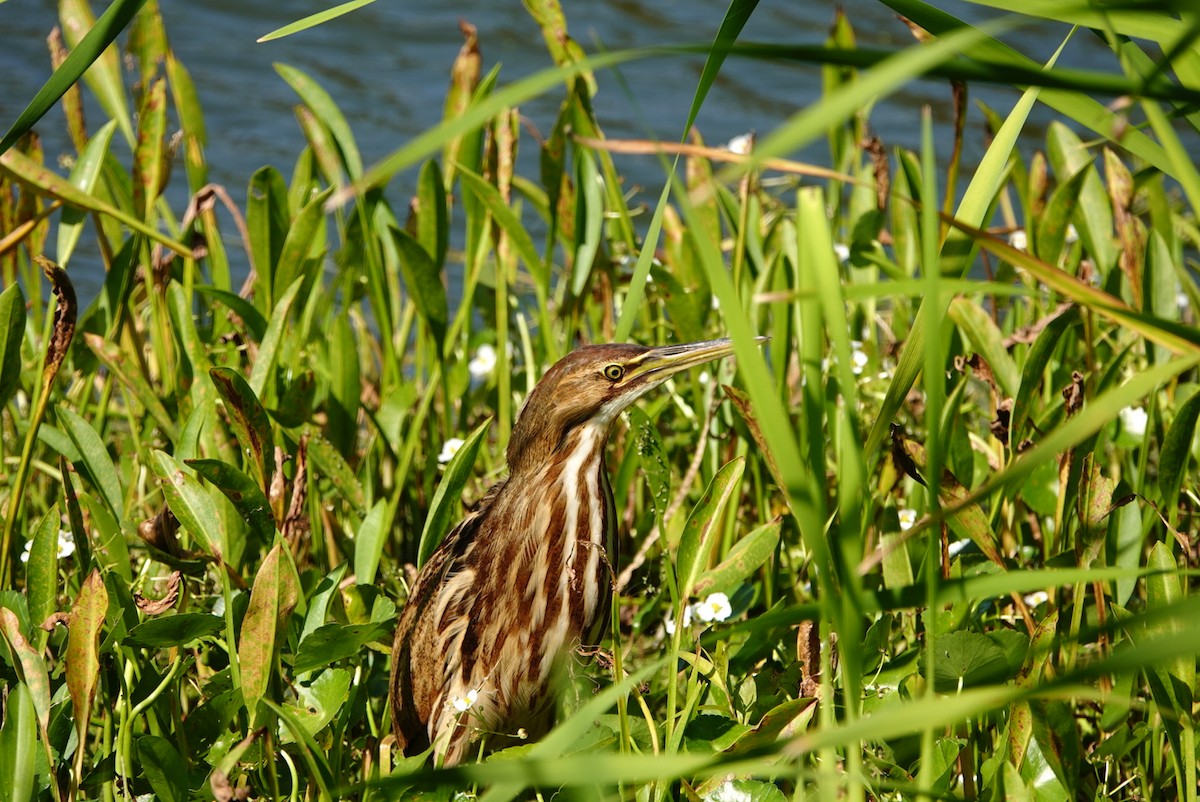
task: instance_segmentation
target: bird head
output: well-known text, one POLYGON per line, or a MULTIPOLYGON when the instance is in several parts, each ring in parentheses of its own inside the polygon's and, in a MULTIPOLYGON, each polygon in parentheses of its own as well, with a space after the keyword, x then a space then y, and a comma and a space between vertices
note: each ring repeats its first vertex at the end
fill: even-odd
POLYGON ((584 346, 571 352, 549 369, 530 394, 520 412, 508 446, 507 459, 510 471, 515 474, 525 467, 534 467, 564 445, 574 431, 584 426, 595 426, 603 444, 619 414, 645 393, 682 370, 729 355, 733 349, 731 340, 720 339, 669 346, 649 347, 632 344, 601 344, 584 346))

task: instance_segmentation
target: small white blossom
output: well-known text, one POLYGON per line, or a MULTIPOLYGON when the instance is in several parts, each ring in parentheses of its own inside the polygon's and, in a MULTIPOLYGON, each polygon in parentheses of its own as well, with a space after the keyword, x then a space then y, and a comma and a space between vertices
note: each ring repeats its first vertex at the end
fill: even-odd
POLYGON ((840 263, 845 263, 849 260, 851 251, 848 245, 840 243, 835 243, 832 247, 837 258, 840 263))
POLYGON ((709 372, 705 370, 700 372, 697 378, 700 384, 707 384, 711 379, 709 372))
POLYGON ((60 530, 58 534, 57 549, 57 555, 59 559, 63 559, 74 554, 76 548, 73 534, 68 530, 60 530))
POLYGON ((454 710, 460 713, 466 712, 477 702, 479 694, 478 689, 470 689, 463 695, 451 697, 450 703, 454 710))
POLYGON ((226 609, 226 604, 225 597, 222 595, 216 597, 211 611, 211 615, 219 617, 223 617, 226 609))
POLYGON ((1142 437, 1145 433, 1148 420, 1148 414, 1143 408, 1137 407, 1126 407, 1120 411, 1119 416, 1122 429, 1126 432, 1135 437, 1142 437))
POLYGON ((753 797, 747 792, 734 786, 732 781, 726 780, 723 784, 703 797, 704 802, 752 802, 753 797))
POLYGON ((1032 607, 1036 607, 1046 603, 1049 599, 1048 593, 1044 591, 1037 591, 1023 597, 1023 599, 1028 606, 1032 607))
POLYGON ((1186 292, 1182 292, 1177 293, 1177 305, 1180 311, 1184 311, 1190 308, 1190 299, 1186 292))
POLYGON ((709 623, 715 621, 720 622, 726 620, 732 613, 732 607, 726 594, 718 592, 709 595, 701 602, 694 605, 696 615, 702 622, 709 623))
POLYGON ((1008 235, 1008 244, 1018 250, 1025 251, 1028 247, 1028 238, 1025 229, 1016 229, 1008 235))
MULTIPOLYGON (((60 530, 58 534, 57 545, 57 559, 63 559, 74 554, 76 548, 73 536, 71 532, 67 530, 60 530)), ((27 563, 30 559, 33 540, 25 541, 22 554, 20 558, 23 563, 27 563)))
POLYGON ((489 344, 482 344, 476 351, 475 356, 468 362, 468 370, 473 380, 484 380, 491 376, 497 364, 497 355, 494 347, 489 344))
MULTIPOLYGON (((683 608, 683 625, 685 628, 690 626, 693 612, 691 604, 683 608)), ((674 635, 676 628, 675 621, 671 617, 667 617, 664 621, 664 625, 667 635, 674 635)))
POLYGON ((901 531, 906 531, 910 529, 914 526, 917 519, 917 511, 907 508, 903 508, 897 511, 901 531))
POLYGON ((852 339, 851 370, 854 375, 860 375, 869 362, 869 357, 863 350, 863 342, 852 339))
POLYGON ((451 461, 464 444, 465 440, 458 438, 450 438, 443 444, 442 449, 437 458, 438 464, 445 464, 451 461))
POLYGON ((1073 224, 1069 224, 1066 231, 1065 238, 1065 242, 1068 244, 1073 244, 1079 240, 1079 235, 1077 230, 1073 224))
POLYGON ((754 133, 746 133, 733 138, 726 144, 725 148, 734 153, 740 155, 748 155, 752 148, 754 140, 754 133))
POLYGON ((973 542, 969 539, 961 539, 949 544, 947 548, 948 553, 951 558, 956 557, 973 542))

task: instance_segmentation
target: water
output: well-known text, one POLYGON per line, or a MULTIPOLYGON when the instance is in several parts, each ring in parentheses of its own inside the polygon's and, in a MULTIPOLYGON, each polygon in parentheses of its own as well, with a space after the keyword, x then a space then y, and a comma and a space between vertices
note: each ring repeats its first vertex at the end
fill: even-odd
MULTIPOLYGON (((293 113, 297 98, 272 67, 278 61, 307 72, 336 99, 354 132, 365 163, 369 165, 440 121, 451 65, 463 40, 457 24, 461 18, 477 26, 485 71, 499 62, 504 84, 552 65, 538 29, 520 3, 468 0, 446 4, 384 0, 312 30, 271 43, 256 44, 258 36, 329 5, 311 0, 283 4, 258 0, 215 0, 201 3, 167 2, 161 7, 171 45, 194 79, 207 122, 210 180, 226 186, 240 205, 251 173, 263 165, 275 165, 287 177, 304 142, 293 113)), ((767 132, 820 96, 820 70, 814 66, 729 58, 698 117, 698 128, 709 143, 720 143, 747 131, 767 132)), ((643 60, 620 68, 627 91, 612 72, 600 73, 596 111, 608 137, 679 139, 704 60, 698 56, 643 60)), ((590 51, 711 40, 726 10, 726 0, 622 0, 567 4, 569 32, 590 51)), ((0 126, 6 128, 51 73, 44 38, 57 21, 56 4, 47 0, 12 0, 0 6, 0 72, 6 79, 0 102, 0 126)), ((875 106, 870 122, 887 146, 918 147, 921 106, 932 105, 944 155, 949 152, 951 93, 945 81, 917 81, 875 106)), ((743 41, 818 44, 824 41, 836 7, 832 2, 767 2, 758 6, 742 37, 743 41)), ((862 45, 891 48, 909 45, 912 36, 890 10, 873 0, 844 0, 843 6, 862 45)), ((1074 37, 1060 64, 1115 71, 1110 52, 1086 32, 1074 37)), ((1048 23, 1008 38, 1030 57, 1044 61, 1059 44, 1067 28, 1048 23)), ((663 181, 657 160, 651 157, 617 156, 618 168, 653 201, 663 181)), ((57 108, 38 125, 50 162, 71 150, 57 108)), ((72 271, 82 298, 91 298, 103 276, 99 260, 82 252, 72 271)), ((521 108, 530 125, 548 132, 562 96, 552 93, 521 108)), ((965 149, 965 163, 972 165, 983 151, 982 116, 974 111, 965 149)), ((1013 104, 1015 91, 975 86, 971 94, 1002 110, 1013 104)), ((1026 146, 1040 146, 1051 113, 1041 109, 1032 120, 1026 146)), ((966 3, 942 2, 947 11, 972 22, 989 13, 966 3)), ((536 153, 531 139, 524 137, 519 170, 536 177, 536 153)), ((396 208, 403 210, 412 175, 400 175, 389 190, 396 208)), ((821 146, 793 155, 819 163, 828 162, 821 146)), ((87 118, 93 130, 103 118, 93 105, 87 118)), ((180 214, 186 199, 171 196, 172 205, 180 214)), ((175 179, 173 191, 183 191, 184 181, 175 179)))

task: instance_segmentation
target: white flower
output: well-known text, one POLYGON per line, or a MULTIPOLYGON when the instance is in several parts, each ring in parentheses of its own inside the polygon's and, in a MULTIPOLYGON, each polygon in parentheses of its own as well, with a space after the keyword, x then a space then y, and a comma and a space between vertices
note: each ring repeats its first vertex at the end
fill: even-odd
POLYGON ((450 703, 454 710, 460 713, 465 712, 473 706, 478 699, 479 693, 477 689, 470 689, 463 695, 451 697, 450 703))
POLYGON ((973 542, 968 538, 964 538, 950 543, 947 548, 948 554, 951 558, 958 556, 961 552, 967 548, 973 542))
POLYGON ((1026 604, 1031 607, 1036 607, 1046 603, 1049 599, 1048 593, 1044 591, 1038 591, 1022 597, 1026 604))
POLYGON ((68 530, 60 530, 58 534, 57 552, 58 559, 62 559, 73 555, 76 549, 73 534, 68 530))
MULTIPOLYGON (((683 625, 685 628, 690 626, 693 612, 691 604, 683 608, 683 625)), ((664 621, 664 626, 668 635, 674 635, 676 628, 675 621, 668 616, 664 621)))
POLYGON ((1073 224, 1069 224, 1066 231, 1065 238, 1065 244, 1073 244, 1079 240, 1079 235, 1077 230, 1073 224))
POLYGON ((697 378, 700 384, 707 384, 712 379, 708 371, 705 370, 700 372, 697 378))
POLYGON ((726 620, 732 613, 731 604, 726 594, 718 592, 709 595, 701 602, 694 605, 696 615, 702 622, 709 623, 715 621, 720 622, 726 620))
POLYGON ((445 464, 451 461, 464 444, 465 440, 458 438, 450 438, 443 444, 442 449, 437 458, 438 464, 445 464))
POLYGON ((226 604, 225 597, 222 595, 216 597, 211 611, 211 615, 219 617, 223 617, 226 609, 226 604))
MULTIPOLYGON (((75 543, 71 532, 67 530, 60 530, 58 534, 57 547, 57 558, 62 559, 73 555, 76 549, 75 543)), ((24 544, 23 551, 20 558, 23 563, 27 563, 30 558, 33 541, 29 540, 24 544)))
POLYGON ((1187 310, 1190 306, 1190 299, 1186 292, 1181 291, 1177 295, 1177 306, 1182 311, 1187 310))
POLYGON ((1140 437, 1145 434, 1148 418, 1148 414, 1143 408, 1137 407, 1126 407, 1120 411, 1119 418, 1122 429, 1126 432, 1135 437, 1140 437))
POLYGON ((907 508, 903 508, 897 511, 901 531, 906 531, 910 529, 914 526, 917 519, 917 511, 907 508))
POLYGON ((750 793, 735 787, 731 780, 726 780, 723 784, 703 797, 704 802, 750 802, 753 798, 750 793))
POLYGON ((725 148, 734 153, 740 155, 748 155, 752 148, 754 140, 754 133, 746 133, 733 138, 726 144, 725 148))
POLYGON ((473 380, 484 380, 490 376, 495 369, 497 358, 495 348, 489 344, 482 344, 476 351, 475 356, 468 362, 468 370, 473 380))
POLYGON ((846 263, 850 257, 850 248, 848 245, 840 243, 835 243, 832 247, 837 258, 840 263, 846 263))
POLYGON ((1028 244, 1028 239, 1025 229, 1016 229, 1008 235, 1008 244, 1014 248, 1023 251, 1027 250, 1028 244))
POLYGON ((860 375, 870 360, 868 356, 862 349, 864 344, 860 341, 852 340, 851 368, 853 375, 860 375))

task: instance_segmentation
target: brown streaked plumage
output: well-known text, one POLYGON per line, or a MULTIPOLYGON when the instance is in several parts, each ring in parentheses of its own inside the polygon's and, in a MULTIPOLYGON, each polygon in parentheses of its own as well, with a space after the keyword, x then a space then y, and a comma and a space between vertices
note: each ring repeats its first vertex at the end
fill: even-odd
POLYGON ((582 641, 594 642, 601 632, 610 600, 610 568, 606 550, 616 530, 613 497, 604 463, 604 449, 619 414, 643 394, 683 369, 731 354, 729 339, 654 348, 625 344, 592 345, 576 349, 550 368, 529 396, 518 417, 507 450, 508 478, 492 487, 470 515, 451 531, 420 571, 400 618, 392 651, 391 699, 396 737, 406 755, 418 754, 434 744, 436 758, 449 766, 462 759, 475 731, 512 735, 520 727, 536 738, 552 723, 551 677, 562 656, 582 641), (453 705, 473 691, 477 694, 467 711, 453 705))

